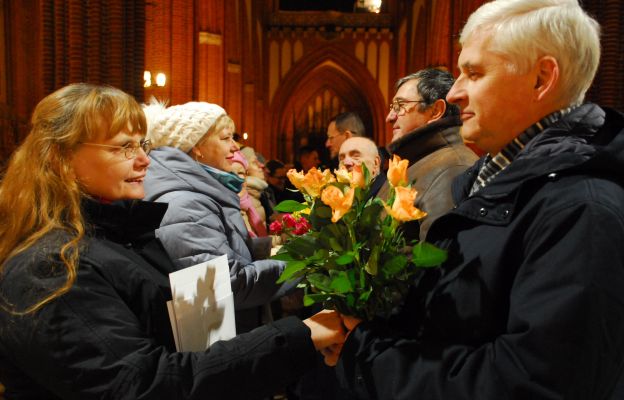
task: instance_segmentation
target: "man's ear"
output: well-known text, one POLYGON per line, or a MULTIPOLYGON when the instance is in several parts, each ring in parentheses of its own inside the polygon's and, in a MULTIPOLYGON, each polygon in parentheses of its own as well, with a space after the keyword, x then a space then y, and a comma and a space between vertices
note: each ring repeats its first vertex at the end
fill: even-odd
POLYGON ((355 136, 353 134, 350 130, 346 130, 344 131, 345 139, 345 140, 355 136))
POLYGON ((559 79, 559 68, 557 60, 551 56, 544 56, 537 61, 536 68, 536 82, 534 90, 535 100, 542 101, 547 96, 553 96, 557 87, 559 79))
POLYGON ((428 123, 430 123, 438 120, 443 117, 446 111, 446 104, 445 100, 441 99, 438 99, 432 104, 430 108, 431 112, 431 116, 427 122, 428 123))
POLYGON ((374 160, 375 172, 374 176, 377 176, 381 171, 381 157, 378 155, 377 155, 374 160))

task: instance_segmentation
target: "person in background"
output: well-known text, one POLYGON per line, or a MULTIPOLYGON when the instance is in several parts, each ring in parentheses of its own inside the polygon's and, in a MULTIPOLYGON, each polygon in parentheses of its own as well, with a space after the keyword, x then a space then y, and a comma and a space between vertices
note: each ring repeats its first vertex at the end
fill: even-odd
POLYGON ((297 162, 294 168, 305 173, 307 173, 310 169, 319 167, 320 163, 319 155, 317 150, 310 146, 302 146, 298 152, 299 156, 298 163, 297 162))
POLYGON ((332 171, 338 168, 339 162, 338 157, 340 148, 345 140, 351 137, 365 137, 366 135, 364 124, 358 114, 354 112, 344 112, 332 117, 329 122, 327 130, 327 137, 325 145, 329 152, 330 161, 328 167, 332 171))
POLYGON ((339 151, 339 157, 340 167, 344 167, 351 173, 353 166, 364 164, 367 168, 371 175, 372 181, 370 188, 369 197, 375 197, 386 180, 386 176, 381 173, 381 159, 376 145, 371 139, 363 137, 352 137, 344 141, 339 151))
MULTIPOLYGON (((427 68, 399 79, 396 85, 396 91, 386 121, 393 126, 393 139, 387 146, 389 153, 409 160, 408 179, 415 182, 413 187, 418 191, 416 206, 428 213, 423 220, 407 223, 404 228, 407 238, 424 240, 431 223, 436 219, 447 212, 454 206, 451 194, 451 181, 475 162, 477 158, 476 154, 463 144, 459 131, 461 125, 458 106, 446 103, 445 97, 455 80, 449 72, 433 68, 427 68)), ((380 197, 386 198, 390 187, 386 183, 379 193, 380 197)))
POLYGON ((146 124, 141 106, 130 96, 115 88, 81 83, 63 87, 40 101, 33 113, 31 131, 12 156, 0 185, 0 380, 5 384, 5 398, 49 400, 56 399, 202 399, 209 398, 252 399, 267 396, 296 379, 316 364, 317 349, 343 341, 344 333, 335 335, 333 329, 341 330, 340 318, 332 312, 323 312, 303 322, 293 317, 276 322, 230 340, 214 343, 208 351, 176 353, 166 303, 171 297, 168 274, 176 269, 153 233, 168 206, 161 203, 142 202, 151 146, 145 138, 146 124))
POLYGON ((266 180, 269 185, 270 193, 269 195, 270 203, 273 207, 281 202, 285 200, 292 200, 302 202, 303 200, 301 193, 294 191, 294 187, 288 179, 287 176, 287 172, 285 164, 278 160, 270 160, 265 164, 266 172, 265 176, 266 180))
MULTIPOLYGON (((452 185, 456 208, 432 223, 427 240, 447 250, 448 260, 439 268, 427 269, 410 294, 406 305, 395 318, 383 324, 362 323, 349 333, 337 372, 358 399, 533 399, 622 399, 624 360, 624 191, 624 114, 583 101, 598 68, 600 57, 599 25, 573 0, 499 0, 485 3, 469 17, 460 35, 461 52, 458 58, 460 74, 447 96, 448 102, 461 106, 462 136, 488 153, 465 173, 458 176, 452 185)), ((357 321, 346 320, 350 329, 357 321)))
POLYGON ((293 288, 286 285, 282 287, 275 283, 286 265, 282 261, 266 259, 270 255, 271 241, 251 240, 241 214, 239 193, 245 180, 232 173, 234 155, 239 149, 233 140, 234 124, 223 108, 217 105, 203 102, 191 102, 166 108, 158 102, 144 107, 147 120, 147 135, 154 145, 149 173, 145 180, 146 200, 168 203, 168 208, 156 233, 178 269, 185 268, 225 254, 228 258, 236 313, 237 332, 245 332, 271 319, 268 304, 293 288))
POLYGON ((270 194, 267 190, 269 186, 265 179, 264 167, 265 168, 264 162, 261 162, 257 156, 257 154, 252 147, 246 146, 240 149, 240 151, 248 162, 248 166, 245 181, 246 188, 253 202, 254 206, 265 223, 265 227, 269 228, 267 223, 273 211, 270 202, 270 194))
POLYGON ((245 181, 242 189, 239 193, 241 213, 246 226, 251 237, 266 237, 267 233, 266 218, 264 213, 264 209, 260 204, 259 199, 257 207, 249 192, 246 178, 248 177, 249 163, 241 151, 236 151, 232 159, 233 163, 232 167, 234 172, 245 181))

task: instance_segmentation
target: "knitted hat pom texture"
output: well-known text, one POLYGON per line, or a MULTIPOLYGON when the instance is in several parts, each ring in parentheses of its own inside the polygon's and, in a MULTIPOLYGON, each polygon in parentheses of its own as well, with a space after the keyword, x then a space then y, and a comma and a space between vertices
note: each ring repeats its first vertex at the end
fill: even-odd
POLYGON ((153 100, 147 105, 143 106, 147 122, 147 138, 151 141, 154 148, 165 146, 175 147, 187 153, 202 139, 215 123, 219 116, 226 114, 225 110, 218 105, 204 102, 189 102, 184 104, 167 107, 162 103, 153 100))

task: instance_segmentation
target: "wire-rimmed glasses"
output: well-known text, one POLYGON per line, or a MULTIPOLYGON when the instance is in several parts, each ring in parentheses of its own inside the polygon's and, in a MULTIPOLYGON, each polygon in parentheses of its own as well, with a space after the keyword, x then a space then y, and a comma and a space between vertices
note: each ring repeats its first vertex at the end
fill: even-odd
POLYGON ((150 140, 142 140, 139 142, 130 142, 122 146, 112 145, 108 145, 96 143, 83 142, 80 144, 101 147, 118 149, 118 151, 122 153, 126 159, 132 159, 136 157, 137 152, 139 148, 143 150, 148 156, 152 149, 152 145, 150 140))
POLYGON ((408 101, 410 100, 394 100, 389 106, 389 111, 394 111, 397 116, 401 116, 407 113, 407 109, 406 109, 405 105, 409 103, 426 103, 426 101, 420 100, 408 101))

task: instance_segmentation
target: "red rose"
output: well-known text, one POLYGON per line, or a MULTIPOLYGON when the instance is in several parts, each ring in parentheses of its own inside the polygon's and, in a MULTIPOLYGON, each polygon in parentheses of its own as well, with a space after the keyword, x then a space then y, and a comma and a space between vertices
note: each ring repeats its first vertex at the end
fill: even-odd
POLYGON ((283 229, 283 224, 279 221, 273 221, 269 226, 269 227, 271 234, 273 234, 277 235, 282 233, 283 229))
POLYGON ((295 226, 295 228, 293 232, 295 235, 302 235, 306 233, 310 230, 311 227, 307 219, 303 217, 301 217, 297 222, 295 226))
POLYGON ((288 228, 293 228, 296 226, 297 222, 294 217, 290 214, 285 214, 284 216, 283 214, 282 220, 288 228))

